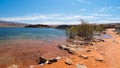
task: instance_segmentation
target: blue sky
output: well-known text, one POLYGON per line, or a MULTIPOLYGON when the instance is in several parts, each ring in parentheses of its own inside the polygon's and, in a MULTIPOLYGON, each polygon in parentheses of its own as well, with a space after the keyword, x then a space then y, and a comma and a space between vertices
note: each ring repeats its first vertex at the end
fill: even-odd
POLYGON ((79 24, 79 19, 83 19, 91 23, 119 23, 120 21, 120 0, 0 0, 0 20, 10 21, 26 23, 33 24, 79 24))

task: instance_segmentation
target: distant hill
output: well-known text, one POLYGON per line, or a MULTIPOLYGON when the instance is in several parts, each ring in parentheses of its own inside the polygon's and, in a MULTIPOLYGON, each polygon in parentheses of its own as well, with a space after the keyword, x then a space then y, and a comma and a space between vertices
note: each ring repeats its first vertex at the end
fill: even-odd
POLYGON ((69 28, 73 25, 58 25, 58 26, 54 28, 58 29, 64 29, 69 28))
POLYGON ((70 25, 51 25, 39 24, 29 24, 31 25, 27 24, 29 25, 25 25, 25 28, 50 28, 63 29, 70 28, 72 26, 70 25))
POLYGON ((35 25, 31 24, 30 25, 26 25, 23 27, 28 28, 50 28, 50 26, 49 25, 39 24, 33 24, 35 25))
POLYGON ((15 22, 5 21, 1 21, 0 19, 0 27, 23 27, 27 24, 15 22))

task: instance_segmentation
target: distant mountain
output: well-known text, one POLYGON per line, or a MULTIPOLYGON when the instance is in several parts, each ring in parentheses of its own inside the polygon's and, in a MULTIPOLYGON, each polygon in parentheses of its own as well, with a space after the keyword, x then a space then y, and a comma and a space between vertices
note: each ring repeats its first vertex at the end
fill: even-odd
POLYGON ((0 27, 23 27, 27 24, 15 22, 5 21, 1 21, 0 19, 0 27))

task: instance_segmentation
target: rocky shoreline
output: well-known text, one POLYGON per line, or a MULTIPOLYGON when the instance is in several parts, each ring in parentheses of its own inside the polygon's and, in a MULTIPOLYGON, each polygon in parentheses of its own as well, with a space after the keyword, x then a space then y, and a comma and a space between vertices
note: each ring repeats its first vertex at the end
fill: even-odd
MULTIPOLYGON (((51 68, 55 67, 53 68, 62 68, 60 67, 65 68, 112 68, 108 65, 110 64, 106 61, 109 61, 105 58, 109 56, 105 56, 105 55, 100 53, 99 50, 99 46, 98 44, 102 43, 106 43, 106 41, 113 38, 114 37, 113 34, 109 34, 113 37, 112 38, 102 39, 98 39, 94 40, 90 45, 89 43, 86 47, 86 44, 82 42, 79 42, 79 45, 77 41, 77 45, 73 44, 75 45, 71 44, 67 45, 60 44, 62 45, 58 45, 58 49, 59 48, 62 50, 64 50, 71 54, 71 56, 66 57, 62 58, 55 63, 49 65, 45 64, 45 65, 40 67, 38 66, 34 67, 37 68, 49 68, 47 67, 51 68)), ((112 32, 115 30, 113 29, 110 29, 106 30, 106 33, 112 32)), ((75 43, 75 41, 70 41, 73 43, 75 43)), ((103 45, 101 46, 105 46, 107 45, 103 45)))
MULTIPOLYGON (((62 57, 58 55, 59 56, 49 59, 47 59, 43 57, 42 56, 38 58, 38 65, 30 65, 29 68, 62 68, 60 67, 65 68, 120 68, 119 64, 120 64, 119 56, 120 48, 119 50, 120 46, 119 48, 120 37, 118 33, 113 29, 108 29, 104 32, 106 32, 106 34, 108 34, 112 36, 111 38, 99 39, 95 39, 92 43, 88 44, 84 43, 84 42, 72 40, 73 41, 69 40, 69 43, 65 44, 60 44, 57 46, 61 51, 65 51, 69 53, 71 55, 67 56, 62 57), (114 52, 113 50, 114 48, 114 52), (116 49, 118 50, 115 50, 116 49), (119 55, 116 55, 117 54, 119 55), (115 55, 117 56, 114 56, 115 55)), ((25 68, 21 66, 16 64, 14 64, 8 67, 9 68, 15 68, 13 67, 20 68, 25 68)))

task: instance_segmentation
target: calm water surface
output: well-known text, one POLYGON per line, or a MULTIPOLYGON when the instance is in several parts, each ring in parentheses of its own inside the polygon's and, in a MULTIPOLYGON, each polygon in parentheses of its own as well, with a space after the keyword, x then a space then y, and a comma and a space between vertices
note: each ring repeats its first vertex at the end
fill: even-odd
POLYGON ((48 40, 46 41, 50 40, 49 41, 53 39, 58 39, 56 40, 65 39, 66 38, 65 31, 66 30, 60 30, 52 28, 7 28, 9 27, 5 28, 7 27, 4 27, 0 28, 0 41, 6 40, 10 40, 23 39, 38 40, 48 40))
POLYGON ((63 42, 66 40, 65 30, 60 30, 52 28, 0 28, 0 68, 2 68, 4 67, 1 67, 3 63, 4 64, 10 65, 12 64, 16 64, 26 66, 28 66, 24 68, 29 68, 30 65, 35 65, 37 64, 36 59, 37 61, 38 57, 43 56, 48 59, 59 56, 65 56, 69 55, 66 51, 62 51, 56 47, 58 44, 64 44, 67 42, 63 42))

